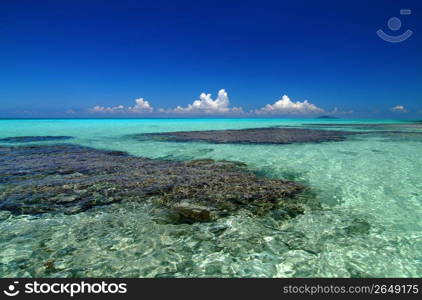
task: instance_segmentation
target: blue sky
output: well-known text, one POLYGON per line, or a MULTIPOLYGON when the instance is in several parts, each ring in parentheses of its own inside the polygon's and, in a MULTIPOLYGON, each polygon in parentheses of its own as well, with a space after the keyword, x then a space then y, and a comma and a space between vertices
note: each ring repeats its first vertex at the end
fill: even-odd
POLYGON ((246 1, 117 1, 71 0, 49 1, 1 0, 0 6, 0 117, 52 117, 159 116, 228 115, 291 116, 333 114, 345 117, 373 117, 422 118, 422 2, 387 0, 379 1, 246 1), (414 33, 409 39, 400 43, 387 43, 375 34, 379 28, 391 35, 399 35, 409 29, 414 33), (386 22, 392 17, 399 17, 403 26, 397 31, 390 30, 386 22), (412 15, 400 15, 400 9, 412 9, 412 15))

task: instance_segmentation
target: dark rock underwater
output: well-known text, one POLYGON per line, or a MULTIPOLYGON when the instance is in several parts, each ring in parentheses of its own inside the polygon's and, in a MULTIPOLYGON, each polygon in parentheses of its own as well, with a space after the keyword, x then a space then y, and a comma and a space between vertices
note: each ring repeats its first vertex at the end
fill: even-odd
POLYGON ((16 137, 9 137, 0 139, 0 142, 11 143, 21 143, 34 142, 55 141, 68 140, 73 138, 69 136, 18 136, 16 137))
POLYGON ((129 137, 140 141, 149 140, 173 142, 200 142, 220 144, 224 143, 239 144, 282 144, 305 143, 338 142, 343 141, 350 136, 374 134, 380 136, 398 138, 412 138, 421 140, 422 136, 422 127, 420 123, 414 122, 401 122, 403 123, 385 124, 367 124, 363 123, 359 124, 318 123, 302 124, 311 128, 276 127, 225 130, 184 131, 170 132, 166 132, 146 133, 130 135, 129 137), (350 131, 350 129, 358 130, 360 131, 350 131), (341 130, 342 128, 349 130, 341 130))
POLYGON ((303 143, 313 143, 337 141, 343 141, 347 136, 351 135, 360 134, 357 132, 330 130, 302 129, 300 128, 284 128, 273 127, 269 128, 255 128, 249 129, 227 130, 188 131, 154 133, 150 133, 133 135, 131 137, 139 140, 152 139, 160 141, 189 142, 229 143, 250 144, 280 144, 303 143))
POLYGON ((123 152, 99 150, 75 145, 50 145, 38 146, 0 147, 0 210, 9 211, 14 214, 37 214, 49 212, 61 212, 67 214, 74 214, 93 207, 121 201, 142 201, 151 200, 158 206, 168 211, 169 223, 192 223, 198 221, 211 221, 223 216, 229 215, 241 210, 245 210, 255 215, 262 215, 275 208, 282 208, 288 217, 293 217, 304 212, 301 203, 295 197, 304 187, 291 181, 261 177, 245 169, 243 163, 224 161, 215 161, 206 159, 183 162, 151 159, 131 156, 123 152))

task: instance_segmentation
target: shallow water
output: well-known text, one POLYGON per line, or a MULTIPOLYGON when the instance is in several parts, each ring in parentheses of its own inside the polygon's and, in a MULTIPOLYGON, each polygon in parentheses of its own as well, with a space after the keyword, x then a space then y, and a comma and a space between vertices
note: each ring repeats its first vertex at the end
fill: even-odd
MULTIPOLYGON (((142 277, 211 277, 418 277, 422 276, 422 147, 422 138, 417 135, 389 135, 373 133, 348 137, 346 141, 335 142, 282 145, 245 145, 140 141, 130 138, 131 133, 250 128, 280 126, 294 126, 310 128, 312 123, 356 124, 361 123, 391 123, 395 121, 361 121, 277 119, 142 119, 111 119, 107 120, 0 120, 0 137, 52 135, 73 136, 68 142, 104 149, 123 150, 135 155, 153 158, 183 160, 203 158, 243 161, 253 170, 271 177, 297 180, 309 186, 315 201, 322 207, 309 209, 304 214, 288 222, 278 220, 276 212, 260 218, 243 215, 227 217, 212 223, 199 223, 191 225, 174 225, 157 223, 155 208, 148 203, 136 204, 121 203, 92 209, 75 215, 49 214, 38 216, 0 216, 0 276, 111 277, 115 276, 142 277)), ((341 130, 369 130, 350 127, 341 130)), ((58 141, 25 144, 52 144, 58 141)), ((411 128, 412 132, 422 132, 421 128, 411 128)))

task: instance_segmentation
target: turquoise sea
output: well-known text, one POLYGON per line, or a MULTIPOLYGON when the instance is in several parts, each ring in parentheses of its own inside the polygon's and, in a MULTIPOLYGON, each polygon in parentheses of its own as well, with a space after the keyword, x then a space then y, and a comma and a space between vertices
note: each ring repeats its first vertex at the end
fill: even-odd
POLYGON ((156 132, 253 128, 279 126, 310 127, 312 123, 340 124, 338 129, 363 131, 371 129, 359 127, 360 123, 380 124, 397 123, 393 120, 252 119, 30 119, 26 120, 0 120, 0 138, 20 136, 62 135, 75 137, 65 143, 74 143, 96 148, 126 151, 133 155, 159 159, 186 160, 202 158, 242 161, 252 170, 270 177, 291 179, 309 186, 315 201, 320 204, 320 208, 310 209, 290 222, 278 222, 270 216, 254 217, 239 215, 222 218, 215 222, 178 225, 160 224, 154 221, 154 209, 149 203, 131 204, 118 203, 72 215, 55 214, 11 216, 0 221, 0 277, 257 277, 421 277, 422 273, 422 127, 393 129, 416 132, 421 135, 384 135, 375 133, 351 136, 340 142, 310 143, 282 145, 249 145, 241 144, 179 143, 159 141, 139 141, 129 138, 130 134, 156 132), (54 260, 55 270, 46 272, 45 261, 54 260), (217 235, 214 229, 219 226, 226 229, 217 235), (357 125, 341 128, 341 124, 357 125))

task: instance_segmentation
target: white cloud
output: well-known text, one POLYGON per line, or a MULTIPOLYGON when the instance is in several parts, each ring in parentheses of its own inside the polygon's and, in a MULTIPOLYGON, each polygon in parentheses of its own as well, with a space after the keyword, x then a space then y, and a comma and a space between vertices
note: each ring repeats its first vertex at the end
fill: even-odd
POLYGON ((109 107, 99 106, 97 105, 90 109, 88 109, 92 112, 110 113, 117 112, 123 112, 125 111, 125 107, 121 105, 117 106, 109 107))
POLYGON ((100 106, 93 106, 95 107, 89 109, 90 112, 99 113, 145 113, 152 112, 153 108, 148 101, 147 101, 142 98, 139 98, 135 100, 135 105, 133 106, 126 107, 122 105, 108 107, 100 106))
POLYGON ((139 98, 135 100, 135 104, 136 103, 133 107, 128 107, 129 111, 138 112, 152 112, 153 110, 153 108, 148 101, 147 101, 142 98, 139 98))
POLYGON ((164 110, 169 113, 201 113, 210 114, 233 113, 242 113, 243 109, 240 107, 229 107, 229 101, 228 94, 225 89, 221 89, 218 93, 216 100, 211 99, 211 94, 200 93, 199 100, 196 100, 191 104, 185 107, 178 106, 174 109, 164 110))
POLYGON ((283 95, 281 99, 272 104, 268 104, 260 109, 254 111, 258 114, 310 114, 323 113, 324 110, 311 103, 306 100, 302 102, 298 101, 294 103, 287 95, 283 95))
POLYGON ((408 112, 406 108, 402 105, 397 105, 393 107, 390 109, 394 112, 408 112))

